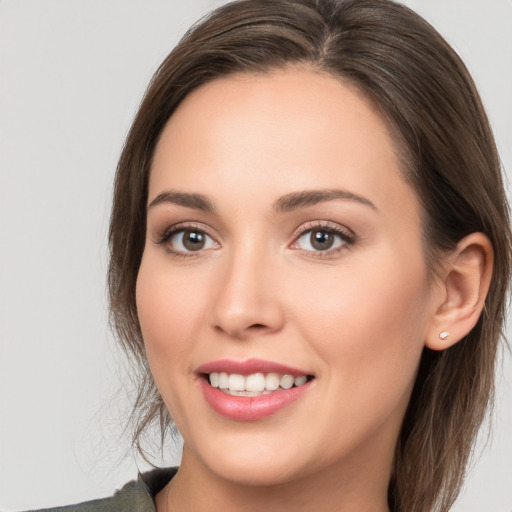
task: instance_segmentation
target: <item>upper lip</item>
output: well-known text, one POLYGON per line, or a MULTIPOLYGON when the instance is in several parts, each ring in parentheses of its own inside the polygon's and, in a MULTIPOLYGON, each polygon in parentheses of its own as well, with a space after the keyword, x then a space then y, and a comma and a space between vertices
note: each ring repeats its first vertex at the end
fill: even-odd
POLYGON ((312 375, 303 370, 279 363, 258 359, 249 359, 244 361, 240 361, 225 359, 213 361, 204 364, 197 368, 196 374, 207 374, 215 372, 224 372, 232 374, 250 375, 256 373, 271 373, 286 374, 295 376, 312 375))

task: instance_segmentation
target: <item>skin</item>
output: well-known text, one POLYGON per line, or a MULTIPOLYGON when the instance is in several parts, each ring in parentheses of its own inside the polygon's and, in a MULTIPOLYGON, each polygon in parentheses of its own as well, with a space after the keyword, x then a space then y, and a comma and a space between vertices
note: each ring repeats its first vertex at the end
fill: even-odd
POLYGON ((137 281, 137 307, 151 371, 166 405, 184 439, 183 460, 177 475, 157 497, 157 511, 260 511, 388 511, 386 494, 395 445, 425 341, 444 328, 436 315, 447 298, 447 283, 435 284, 428 278, 422 242, 421 213, 416 194, 403 179, 392 138, 382 118, 360 94, 334 78, 305 69, 290 68, 263 75, 234 76, 209 82, 188 95, 167 123, 156 149, 149 184, 148 206, 162 193, 174 191, 205 196, 215 208, 215 213, 165 200, 148 207, 146 244, 137 281), (315 377, 306 395, 272 416, 256 421, 236 421, 219 415, 205 401, 195 371, 200 365, 223 358, 244 361, 253 357, 294 366, 315 377), (364 199, 336 198, 277 212, 274 204, 290 194, 307 190, 344 190, 364 199), (186 252, 177 235, 161 244, 162 234, 172 226, 207 233, 208 241, 203 250, 186 252), (350 234, 351 241, 335 235, 335 249, 316 252, 308 242, 311 229, 324 232, 326 224, 350 234))

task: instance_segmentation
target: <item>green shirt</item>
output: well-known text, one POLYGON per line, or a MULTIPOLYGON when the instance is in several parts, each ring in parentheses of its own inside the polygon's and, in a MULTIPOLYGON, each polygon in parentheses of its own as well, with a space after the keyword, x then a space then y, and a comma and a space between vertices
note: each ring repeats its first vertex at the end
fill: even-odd
POLYGON ((42 509, 46 512, 155 512, 155 504, 154 499, 156 495, 170 480, 176 474, 177 468, 167 468, 165 469, 158 469, 139 475, 138 479, 130 482, 125 485, 111 497, 89 501, 78 504, 52 508, 42 509))

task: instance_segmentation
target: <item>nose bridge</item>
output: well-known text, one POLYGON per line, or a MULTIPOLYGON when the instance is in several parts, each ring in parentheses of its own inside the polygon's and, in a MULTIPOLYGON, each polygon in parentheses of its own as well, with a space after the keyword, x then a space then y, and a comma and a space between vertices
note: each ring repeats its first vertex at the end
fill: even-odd
POLYGON ((250 241, 246 240, 243 245, 229 250, 218 268, 220 273, 217 282, 217 292, 213 304, 213 326, 234 337, 243 337, 254 330, 270 332, 278 330, 282 326, 283 316, 276 287, 277 257, 261 247, 255 240, 250 241))

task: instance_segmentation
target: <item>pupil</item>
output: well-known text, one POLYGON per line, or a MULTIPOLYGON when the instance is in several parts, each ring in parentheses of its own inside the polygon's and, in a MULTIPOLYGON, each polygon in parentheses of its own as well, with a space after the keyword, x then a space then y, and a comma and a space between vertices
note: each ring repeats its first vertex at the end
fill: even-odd
POLYGON ((202 249, 205 243, 205 238, 203 233, 197 232, 186 232, 183 238, 183 244, 188 250, 195 251, 202 249))
POLYGON ((319 250, 326 250, 330 248, 333 244, 334 239, 333 234, 321 231, 316 231, 311 234, 311 244, 314 249, 319 250))

